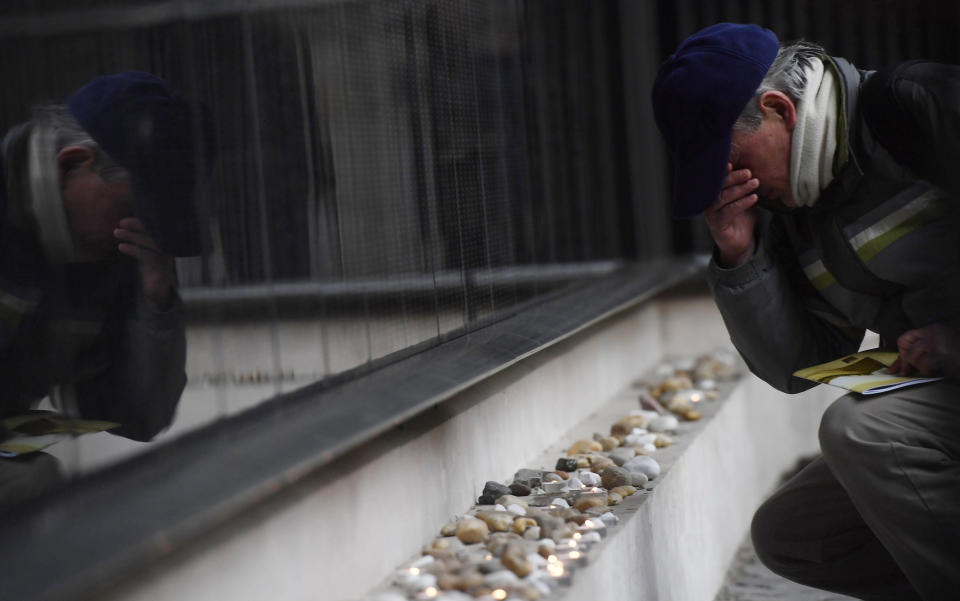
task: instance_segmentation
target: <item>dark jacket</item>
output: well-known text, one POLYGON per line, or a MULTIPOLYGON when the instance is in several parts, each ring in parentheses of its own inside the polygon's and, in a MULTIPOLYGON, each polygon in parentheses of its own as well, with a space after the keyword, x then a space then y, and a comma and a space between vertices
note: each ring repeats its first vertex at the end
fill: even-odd
POLYGON ((707 276, 732 340, 754 373, 782 391, 796 392, 814 385, 790 375, 797 369, 835 359, 857 349, 866 329, 878 332, 888 347, 905 331, 938 322, 957 325, 960 309, 960 181, 955 173, 960 155, 960 67, 913 61, 878 73, 861 72, 842 59, 832 59, 827 66, 841 75, 841 109, 846 121, 845 161, 814 207, 766 216, 758 233, 758 250, 750 260, 735 269, 723 269, 712 260, 707 276))

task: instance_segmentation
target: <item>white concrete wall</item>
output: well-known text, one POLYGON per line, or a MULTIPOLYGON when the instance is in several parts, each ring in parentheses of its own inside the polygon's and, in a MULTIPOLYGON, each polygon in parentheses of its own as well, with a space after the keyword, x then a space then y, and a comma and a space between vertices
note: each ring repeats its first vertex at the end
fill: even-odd
MULTIPOLYGON (((110 600, 320 599, 338 601, 359 598, 434 536, 440 524, 470 507, 487 479, 507 480, 518 467, 529 466, 575 426, 592 416, 665 355, 689 355, 729 343, 710 299, 701 297, 650 303, 597 326, 513 366, 319 474, 307 478, 254 511, 119 585, 110 600)), ((754 508, 797 454, 815 449, 815 427, 824 405, 822 394, 788 398, 749 378, 680 458, 639 513, 602 547, 602 558, 576 578, 571 599, 711 600, 754 508)))

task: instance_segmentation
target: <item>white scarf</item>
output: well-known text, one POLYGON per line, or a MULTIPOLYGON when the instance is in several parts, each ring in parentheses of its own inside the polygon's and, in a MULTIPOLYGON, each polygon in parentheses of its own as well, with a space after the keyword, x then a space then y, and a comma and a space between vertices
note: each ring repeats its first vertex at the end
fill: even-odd
POLYGON ((797 119, 791 138, 790 183, 795 205, 809 207, 815 204, 823 190, 834 177, 833 164, 836 148, 838 112, 836 75, 831 71, 825 71, 823 60, 817 59, 805 69, 806 83, 804 94, 797 107, 797 119))

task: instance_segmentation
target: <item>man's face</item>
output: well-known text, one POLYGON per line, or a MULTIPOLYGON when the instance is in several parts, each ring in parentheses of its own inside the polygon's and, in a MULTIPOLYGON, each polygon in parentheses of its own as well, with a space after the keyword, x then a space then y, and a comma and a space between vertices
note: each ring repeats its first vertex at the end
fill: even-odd
POLYGON ((118 242, 114 235, 114 231, 121 219, 132 215, 132 194, 129 180, 106 181, 88 166, 78 166, 63 175, 62 185, 64 206, 73 237, 74 245, 78 253, 93 258, 103 258, 116 251, 118 242))
POLYGON ((757 191, 760 197, 772 200, 778 199, 785 205, 789 207, 795 206, 790 185, 790 166, 791 136, 795 120, 792 103, 788 109, 782 104, 783 98, 764 96, 761 102, 763 119, 757 130, 749 133, 738 131, 733 132, 730 160, 734 170, 750 169, 752 177, 759 179, 759 187, 757 191))

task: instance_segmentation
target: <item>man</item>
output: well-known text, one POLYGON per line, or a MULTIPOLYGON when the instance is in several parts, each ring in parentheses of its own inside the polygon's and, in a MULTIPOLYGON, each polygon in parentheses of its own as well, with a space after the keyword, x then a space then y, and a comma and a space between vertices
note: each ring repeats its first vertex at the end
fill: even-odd
POLYGON ((960 157, 960 68, 915 61, 877 72, 864 72, 806 42, 780 47, 774 33, 753 25, 719 24, 692 35, 662 66, 653 90, 654 112, 674 163, 674 213, 683 217, 704 213, 716 246, 707 277, 732 339, 753 372, 780 390, 798 392, 812 385, 791 375, 795 370, 838 358, 857 349, 867 329, 880 333, 882 343, 901 352, 894 372, 948 375, 945 381, 869 397, 852 394, 839 398, 824 414, 820 430, 822 455, 774 494, 755 514, 751 533, 760 559, 775 572, 805 584, 866 599, 956 599, 960 585, 960 393, 956 331, 960 315, 960 181, 954 172, 960 157))
MULTIPOLYGON (((97 77, 72 95, 65 106, 37 107, 33 120, 12 129, 3 141, 3 204, 0 221, 0 418, 25 413, 46 395, 68 415, 119 423, 112 433, 142 441, 149 440, 171 423, 184 384, 185 342, 182 305, 176 292, 172 257, 201 254, 202 242, 194 199, 195 183, 211 161, 209 118, 158 77, 140 71, 97 77)), ((31 476, 52 475, 49 458, 39 454, 0 461, 0 505, 43 485, 31 476)))

